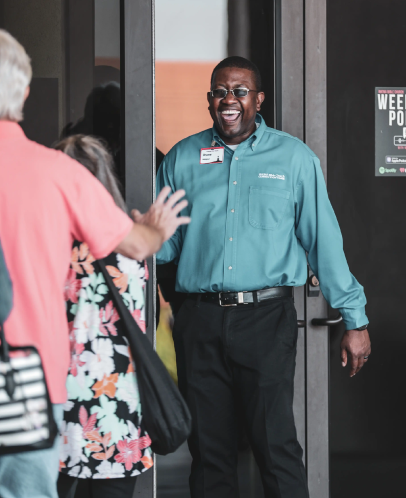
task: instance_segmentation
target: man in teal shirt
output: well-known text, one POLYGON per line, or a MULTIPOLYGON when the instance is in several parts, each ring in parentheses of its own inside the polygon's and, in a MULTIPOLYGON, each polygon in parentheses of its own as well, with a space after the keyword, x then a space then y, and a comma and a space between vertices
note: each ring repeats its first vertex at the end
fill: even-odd
POLYGON ((298 139, 268 127, 258 112, 265 97, 261 89, 261 79, 257 67, 242 57, 229 57, 214 68, 208 102, 214 124, 212 128, 182 140, 167 155, 158 174, 158 191, 167 185, 174 191, 185 188, 189 204, 185 212, 193 218, 190 225, 181 227, 156 256, 158 264, 174 261, 178 264, 177 290, 189 294, 175 319, 174 336, 178 367, 179 384, 192 412, 194 426, 189 445, 193 460, 190 482, 192 498, 238 498, 237 469, 237 435, 238 417, 242 418, 261 474, 266 498, 309 498, 300 446, 296 437, 292 407, 297 334, 297 321, 292 296, 292 287, 305 285, 307 274, 307 260, 318 279, 324 296, 331 306, 340 310, 347 330, 342 340, 342 361, 345 366, 350 355, 352 377, 360 370, 370 354, 370 343, 365 312, 366 299, 362 288, 350 272, 345 258, 340 230, 327 194, 325 183, 318 159, 310 149, 298 139))

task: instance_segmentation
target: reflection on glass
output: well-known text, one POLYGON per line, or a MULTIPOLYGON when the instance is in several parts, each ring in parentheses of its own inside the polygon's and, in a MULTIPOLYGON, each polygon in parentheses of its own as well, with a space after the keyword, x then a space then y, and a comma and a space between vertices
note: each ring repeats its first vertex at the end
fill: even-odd
POLYGON ((120 75, 120 0, 94 0, 94 11, 89 0, 81 6, 71 0, 68 7, 68 16, 66 24, 68 49, 67 54, 67 64, 68 68, 66 85, 67 103, 66 124, 62 131, 62 136, 70 135, 79 133, 92 135, 104 140, 113 155, 118 175, 123 179, 120 157, 120 126, 121 118, 120 75), (86 15, 89 21, 87 31, 79 30, 83 23, 78 24, 78 18, 86 15))
POLYGON ((0 27, 5 28, 23 44, 32 60, 33 76, 30 95, 26 103, 22 127, 29 138, 49 147, 62 136, 75 133, 93 134, 105 140, 114 156, 118 169, 120 161, 120 0, 83 0, 79 2, 71 0, 41 0, 41 2, 28 2, 24 0, 0 0, 0 27))
POLYGON ((156 144, 165 155, 174 144, 185 137, 208 128, 213 124, 207 109, 206 94, 209 88, 212 69, 219 61, 227 56, 227 0, 195 0, 191 2, 187 0, 156 0, 156 144), (215 17, 209 14, 215 11, 215 17))
MULTIPOLYGON (((212 121, 207 108, 206 94, 210 87, 210 79, 213 68, 219 61, 227 56, 227 0, 196 0, 192 2, 185 0, 156 0, 156 145, 165 154, 180 140, 192 134, 199 132, 212 126, 212 121), (216 12, 216 16, 208 18, 208 12, 216 12)), ((174 290, 176 274, 176 267, 170 264, 164 269, 159 267, 157 271, 160 283, 161 316, 157 332, 157 350, 172 375, 176 378, 176 366, 175 353, 170 328, 171 315, 167 300, 171 302, 173 308, 178 307, 175 302, 178 298, 174 290)))
POLYGON ((39 2, 27 2, 23 0, 0 0, 0 27, 7 30, 23 44, 32 60, 33 72, 33 78, 31 86, 31 93, 24 110, 25 119, 22 125, 28 137, 41 143, 49 146, 57 139, 63 126, 63 112, 64 100, 63 96, 64 80, 64 56, 62 34, 62 20, 63 12, 61 0, 46 0, 39 2))
POLYGON ((104 140, 113 155, 117 171, 119 171, 120 165, 120 108, 121 104, 120 97, 120 84, 113 81, 95 87, 88 96, 85 104, 83 116, 74 124, 71 122, 65 126, 62 133, 62 137, 77 134, 93 135, 104 140))

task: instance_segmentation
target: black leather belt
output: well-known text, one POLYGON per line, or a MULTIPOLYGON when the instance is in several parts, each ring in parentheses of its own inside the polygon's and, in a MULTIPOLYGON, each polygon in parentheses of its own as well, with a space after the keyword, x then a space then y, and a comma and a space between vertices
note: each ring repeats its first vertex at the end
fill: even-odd
POLYGON ((291 286, 284 286, 282 287, 275 287, 256 291, 230 292, 208 293, 192 294, 192 296, 203 301, 217 304, 224 307, 231 306, 235 306, 264 301, 271 299, 283 297, 293 297, 293 291, 291 286))

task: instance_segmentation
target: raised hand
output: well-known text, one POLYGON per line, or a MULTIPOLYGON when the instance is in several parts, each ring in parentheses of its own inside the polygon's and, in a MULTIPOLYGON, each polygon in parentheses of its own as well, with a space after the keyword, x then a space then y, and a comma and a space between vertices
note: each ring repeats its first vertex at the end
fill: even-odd
POLYGON ((191 223, 191 218, 186 216, 178 217, 178 215, 188 204, 187 200, 181 200, 185 195, 185 190, 179 190, 177 191, 167 199, 168 195, 172 192, 169 186, 162 189, 156 200, 145 214, 141 214, 138 210, 134 209, 131 213, 135 222, 141 224, 149 226, 156 229, 162 236, 163 242, 169 239, 175 232, 180 225, 191 223))

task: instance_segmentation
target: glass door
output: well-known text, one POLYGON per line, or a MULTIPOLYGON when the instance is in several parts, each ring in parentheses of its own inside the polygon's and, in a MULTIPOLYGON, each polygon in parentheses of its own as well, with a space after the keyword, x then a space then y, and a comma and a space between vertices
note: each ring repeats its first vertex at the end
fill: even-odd
MULTIPOLYGON (((104 140, 113 155, 117 173, 122 183, 128 207, 146 211, 154 197, 154 92, 153 1, 137 2, 130 0, 45 0, 29 2, 25 0, 0 0, 0 27, 7 30, 22 43, 32 60, 33 76, 30 95, 26 103, 22 126, 28 138, 49 147, 62 137, 76 133, 94 135, 104 140)), ((148 320, 147 333, 153 342, 155 326, 154 287, 155 275, 152 257, 149 262, 150 278, 147 303, 148 307, 148 320)), ((154 469, 139 476, 135 493, 136 497, 151 498, 154 494, 154 469)))
POLYGON ((105 140, 116 159, 119 168, 121 99, 120 94, 120 0, 85 0, 78 2, 71 0, 61 1, 45 0, 39 3, 32 3, 21 1, 0 0, 0 26, 6 29, 23 44, 32 60, 33 76, 30 95, 26 104, 22 127, 29 138, 49 147, 62 136, 74 133, 93 134, 105 140))
MULTIPOLYGON (((163 158, 174 145, 183 138, 212 127, 213 123, 209 113, 206 95, 210 88, 211 73, 218 62, 230 55, 240 55, 251 59, 260 68, 267 97, 261 113, 269 126, 274 126, 274 2, 239 0, 155 0, 155 32, 156 54, 155 68, 156 84, 156 137, 157 157, 163 158)), ((170 264, 157 267, 158 280, 160 284, 160 319, 157 331, 157 350, 175 381, 177 381, 175 352, 172 337, 173 318, 169 304, 174 289, 176 266, 170 264)), ((157 498, 188 498, 190 494, 188 483, 191 461, 186 442, 175 454, 157 458, 157 498)), ((243 430, 241 429, 239 439, 239 475, 241 496, 248 498, 259 498, 263 496, 262 486, 256 464, 243 430)))

